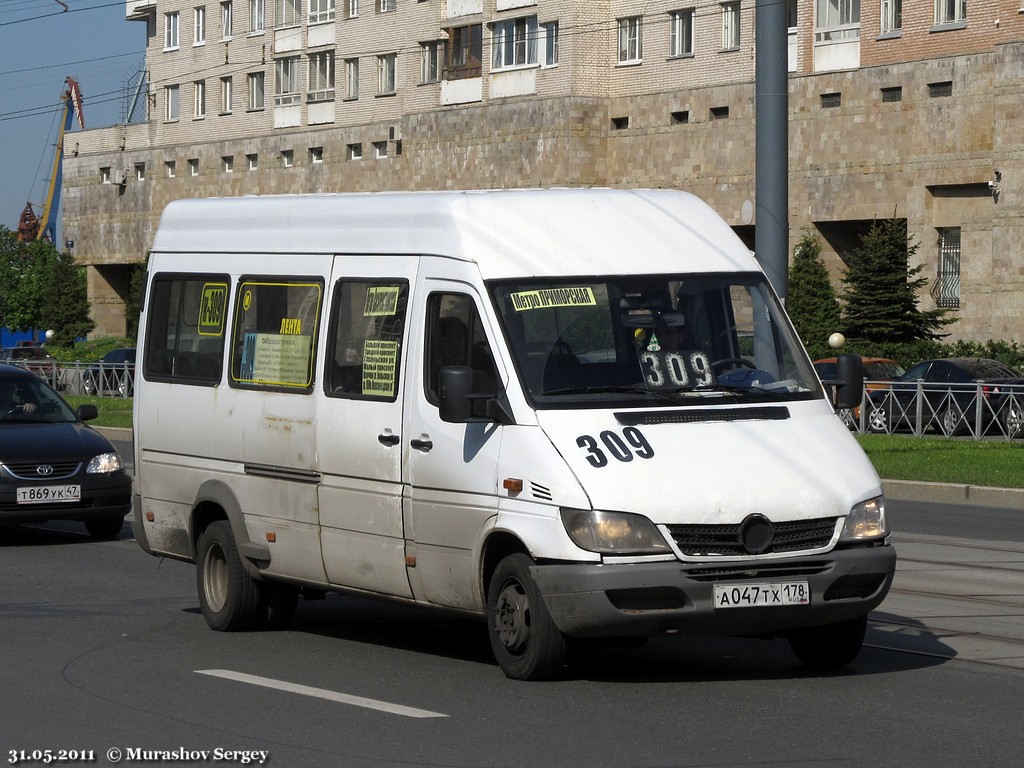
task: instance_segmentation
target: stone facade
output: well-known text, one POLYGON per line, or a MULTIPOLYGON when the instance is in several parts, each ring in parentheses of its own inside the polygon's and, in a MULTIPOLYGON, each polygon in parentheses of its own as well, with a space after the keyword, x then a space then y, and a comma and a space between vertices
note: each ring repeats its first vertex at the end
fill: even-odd
MULTIPOLYGON (((749 213, 754 197, 754 2, 742 0, 738 46, 722 48, 722 4, 703 0, 692 4, 692 51, 671 55, 670 13, 686 3, 565 0, 400 0, 380 13, 380 0, 361 0, 356 18, 343 18, 349 0, 338 0, 337 19, 327 26, 302 23, 274 30, 273 0, 266 0, 266 30, 248 31, 248 5, 235 0, 234 34, 221 40, 221 4, 206 5, 206 38, 194 43, 195 0, 129 4, 130 15, 146 19, 152 87, 150 122, 69 134, 64 171, 64 231, 80 261, 90 266, 90 290, 99 334, 121 334, 130 266, 143 262, 164 205, 177 198, 248 194, 586 185, 684 188, 704 198, 753 245, 749 213), (492 71, 490 24, 534 16, 539 29, 558 22, 558 59, 492 71), (447 30, 484 25, 480 80, 424 82, 421 43, 444 39, 447 30), (335 97, 324 106, 306 93, 309 56, 335 51, 335 97), (302 93, 285 107, 275 106, 276 61, 299 56, 303 69, 302 93), (619 62, 620 20, 641 18, 642 57, 619 62), (380 56, 397 55, 395 91, 377 94, 380 56), (359 98, 344 99, 343 60, 359 60, 359 98), (246 79, 262 71, 266 84, 263 108, 249 109, 246 79), (179 13, 179 47, 165 50, 165 18, 179 13), (179 114, 167 120, 167 87, 178 87, 179 114), (205 110, 194 107, 199 72, 205 83, 205 110), (231 103, 219 103, 225 78, 233 81, 231 103)), ((844 255, 872 220, 894 216, 906 219, 927 278, 938 274, 938 233, 955 229, 960 239, 958 323, 952 327, 954 338, 1020 340, 1024 292, 1021 185, 1024 95, 1024 18, 1006 2, 972 3, 966 24, 933 25, 934 3, 905 3, 901 35, 879 35, 878 6, 863 7, 858 48, 822 50, 815 40, 812 2, 799 0, 796 28, 792 28, 789 89, 790 241, 794 245, 807 225, 823 236, 827 264, 838 281, 844 255), (852 51, 859 56, 858 66, 821 70, 819 63, 852 51), (989 188, 999 170, 998 195, 989 188)))

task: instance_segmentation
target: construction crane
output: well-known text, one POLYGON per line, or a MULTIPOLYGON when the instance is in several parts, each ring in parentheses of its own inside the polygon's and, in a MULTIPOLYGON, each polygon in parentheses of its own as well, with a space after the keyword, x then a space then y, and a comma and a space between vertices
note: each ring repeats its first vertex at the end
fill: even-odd
POLYGON ((84 129, 81 93, 77 81, 68 75, 65 80, 66 89, 62 95, 61 117, 48 190, 42 214, 37 215, 31 202, 27 203, 19 218, 18 233, 19 241, 46 240, 54 243, 56 226, 54 220, 59 207, 61 188, 64 139, 65 132, 70 129, 73 119, 77 119, 80 128, 84 129))

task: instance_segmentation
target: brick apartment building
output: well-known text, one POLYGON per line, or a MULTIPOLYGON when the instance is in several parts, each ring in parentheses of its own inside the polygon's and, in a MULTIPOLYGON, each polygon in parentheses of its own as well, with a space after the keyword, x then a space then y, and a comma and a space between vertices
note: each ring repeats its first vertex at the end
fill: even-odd
MULTIPOLYGON (((126 16, 147 38, 148 121, 69 135, 64 171, 64 231, 79 261, 89 266, 89 287, 99 334, 124 333, 123 303, 133 265, 143 262, 164 205, 176 198, 248 194, 586 185, 684 188, 706 199, 754 247, 754 0, 127 0, 126 16)), ((1024 168, 1024 9, 1018 0, 788 0, 789 114, 789 220, 791 245, 808 226, 821 236, 830 268, 838 279, 844 256, 875 218, 906 218, 932 291, 921 303, 949 307, 958 315, 954 339, 1021 339, 1024 304, 1024 226, 1021 173, 1024 168)))

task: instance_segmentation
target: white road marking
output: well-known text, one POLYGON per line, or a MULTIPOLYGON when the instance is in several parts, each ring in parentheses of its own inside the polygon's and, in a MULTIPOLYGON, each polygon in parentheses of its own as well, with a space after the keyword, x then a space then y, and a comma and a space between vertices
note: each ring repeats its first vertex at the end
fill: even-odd
POLYGON ((325 689, 317 688, 229 670, 217 669, 195 670, 196 673, 299 694, 408 717, 421 718, 449 717, 448 715, 367 698, 350 695, 325 689))

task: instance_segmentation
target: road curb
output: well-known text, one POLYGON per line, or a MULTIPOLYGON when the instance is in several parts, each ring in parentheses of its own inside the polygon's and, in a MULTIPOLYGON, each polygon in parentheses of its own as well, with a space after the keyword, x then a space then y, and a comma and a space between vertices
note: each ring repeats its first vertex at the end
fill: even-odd
POLYGON ((888 480, 882 480, 883 488, 887 498, 896 500, 967 505, 974 506, 1024 509, 1024 489, 1002 488, 957 484, 888 480))

